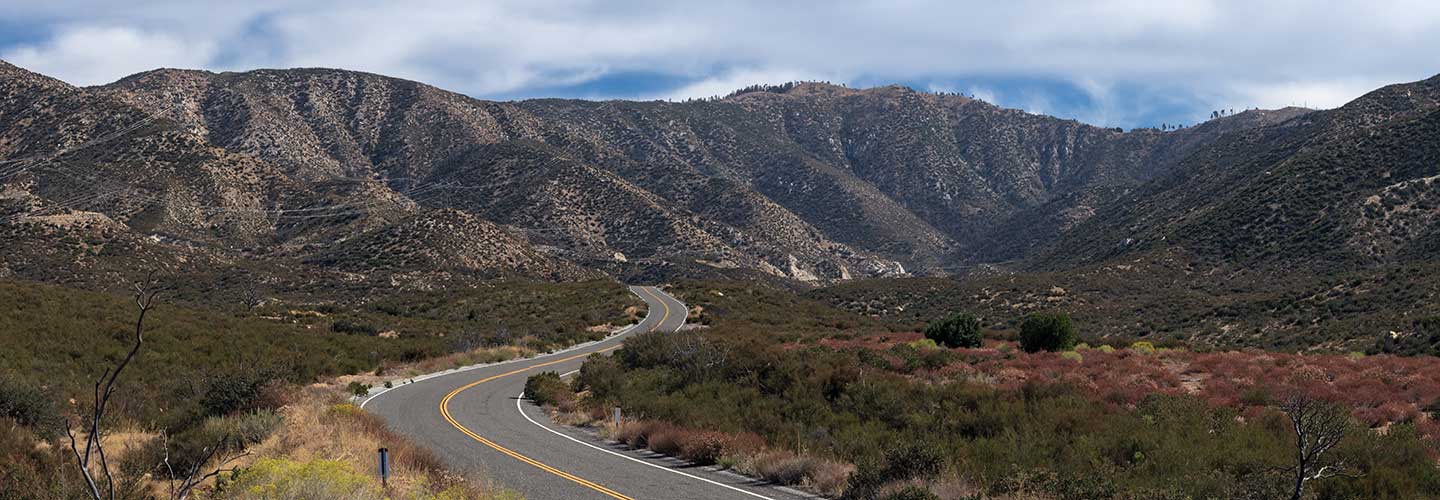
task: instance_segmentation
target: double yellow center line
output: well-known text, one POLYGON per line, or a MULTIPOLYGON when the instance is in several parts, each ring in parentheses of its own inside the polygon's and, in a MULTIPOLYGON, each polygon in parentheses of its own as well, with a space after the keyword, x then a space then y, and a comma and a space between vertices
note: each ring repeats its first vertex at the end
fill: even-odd
MULTIPOLYGON (((595 353, 602 353, 617 349, 621 345, 616 345, 588 353, 584 353, 533 365, 484 378, 457 388, 446 395, 440 402, 439 407, 442 417, 453 426, 469 437, 499 452, 555 475, 619 500, 635 500, 599 484, 579 477, 545 464, 502 446, 479 435, 458 422, 452 415, 449 409, 449 402, 462 392, 481 384, 540 368, 582 358, 595 353)), ((644 288, 640 288, 641 291, 655 299, 663 305, 664 313, 656 327, 663 325, 670 315, 671 311, 666 301, 644 288)))

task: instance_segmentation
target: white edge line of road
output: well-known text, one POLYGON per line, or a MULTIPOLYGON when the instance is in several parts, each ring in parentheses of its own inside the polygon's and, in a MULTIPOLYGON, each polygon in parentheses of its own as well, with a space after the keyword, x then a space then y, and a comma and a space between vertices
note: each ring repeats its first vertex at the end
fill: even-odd
POLYGON ((376 398, 391 391, 423 381, 444 376, 478 369, 527 361, 534 361, 564 354, 609 341, 627 334, 632 330, 640 326, 650 316, 647 311, 647 316, 636 323, 628 326, 604 338, 575 345, 556 351, 549 352, 535 356, 518 358, 499 362, 477 364, 406 378, 407 382, 375 392, 361 401, 358 405, 362 410, 370 402, 376 398))
MULTIPOLYGON (((823 497, 787 486, 779 484, 770 483, 765 487, 776 489, 790 495, 798 498, 817 499, 823 500, 823 497)), ((756 478, 715 466, 701 467, 715 473, 749 481, 756 481, 756 478)), ((580 372, 579 370, 572 370, 572 371, 561 374, 558 377, 565 378, 580 372)), ((557 432, 531 419, 526 416, 527 420, 553 432, 557 432)), ((655 455, 679 460, 678 458, 656 453, 655 455)), ((603 451, 614 453, 613 451, 601 449, 603 451)), ((576 439, 569 436, 563 436, 572 439, 576 439)), ((667 467, 667 470, 677 471, 667 467)), ((520 399, 524 398, 523 392, 520 399)), ((521 414, 525 416, 522 409, 521 414)))
POLYGON ((775 499, 746 490, 712 480, 693 475, 688 473, 609 450, 600 447, 557 431, 539 423, 524 412, 521 406, 524 396, 523 390, 516 400, 516 409, 526 420, 538 427, 558 436, 590 448, 650 467, 670 472, 693 479, 725 488, 741 493, 766 500, 775 500, 775 499))

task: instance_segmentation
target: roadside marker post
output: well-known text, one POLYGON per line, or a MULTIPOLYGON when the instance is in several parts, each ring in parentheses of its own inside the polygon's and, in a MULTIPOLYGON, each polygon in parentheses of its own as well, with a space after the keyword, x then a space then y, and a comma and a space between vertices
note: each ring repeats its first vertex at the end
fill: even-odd
POLYGON ((622 423, 621 408, 617 406, 613 408, 613 421, 616 426, 620 425, 622 423))
POLYGON ((378 449, 379 459, 379 471, 382 481, 382 488, 388 488, 389 463, 388 456, 388 449, 383 447, 378 449))

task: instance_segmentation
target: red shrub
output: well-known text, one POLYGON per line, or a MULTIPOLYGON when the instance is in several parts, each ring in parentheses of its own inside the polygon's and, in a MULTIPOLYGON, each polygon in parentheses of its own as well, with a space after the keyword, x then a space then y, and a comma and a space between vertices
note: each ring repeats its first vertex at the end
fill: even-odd
POLYGON ((716 463, 723 455, 727 446, 731 440, 729 436, 723 433, 711 431, 690 431, 684 435, 680 443, 680 451, 679 456, 698 464, 707 465, 716 463))

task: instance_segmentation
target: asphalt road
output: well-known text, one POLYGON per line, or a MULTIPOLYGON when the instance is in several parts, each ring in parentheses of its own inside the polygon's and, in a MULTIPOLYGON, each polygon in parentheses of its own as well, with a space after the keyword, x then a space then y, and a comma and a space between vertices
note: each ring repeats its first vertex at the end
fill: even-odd
POLYGON ((516 490, 530 500, 567 499, 780 499, 815 498, 787 488, 776 487, 709 467, 696 467, 646 452, 631 451, 606 443, 586 431, 552 425, 543 411, 520 398, 527 377, 546 370, 564 374, 578 369, 586 356, 618 349, 625 337, 647 331, 676 332, 684 325, 686 306, 655 287, 630 287, 650 306, 646 317, 638 324, 610 338, 553 354, 437 375, 376 394, 361 404, 366 410, 384 417, 392 428, 431 448, 454 469, 480 472, 498 484, 516 490))

